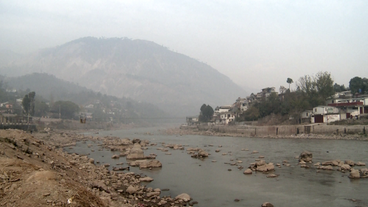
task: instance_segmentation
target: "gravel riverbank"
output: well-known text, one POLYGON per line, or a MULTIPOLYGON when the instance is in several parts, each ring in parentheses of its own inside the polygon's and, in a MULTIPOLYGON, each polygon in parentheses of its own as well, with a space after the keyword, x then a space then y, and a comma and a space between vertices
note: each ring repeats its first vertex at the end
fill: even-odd
MULTIPOLYGON (((131 154, 140 156, 142 152, 132 150, 135 146, 148 143, 138 140, 123 139, 111 137, 101 137, 87 136, 70 131, 55 131, 47 130, 42 133, 30 134, 20 130, 0 130, 0 206, 96 206, 121 206, 125 207, 140 206, 192 206, 190 196, 184 193, 173 198, 160 196, 162 190, 144 187, 144 183, 152 181, 150 178, 130 172, 122 171, 109 171, 107 167, 99 165, 86 155, 70 154, 64 152, 63 147, 73 146, 80 141, 100 141, 104 147, 120 151, 122 156, 131 154)), ((149 158, 154 161, 154 156, 149 158)))

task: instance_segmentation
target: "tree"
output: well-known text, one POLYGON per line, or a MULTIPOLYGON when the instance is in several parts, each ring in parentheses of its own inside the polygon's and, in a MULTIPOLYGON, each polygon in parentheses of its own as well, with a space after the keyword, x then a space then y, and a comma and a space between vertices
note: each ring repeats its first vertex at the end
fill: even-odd
POLYGON ((214 112, 213 108, 209 105, 203 104, 200 109, 199 121, 203 122, 207 122, 211 120, 214 113, 214 112))
POLYGON ((367 78, 355 77, 349 81, 349 87, 351 91, 353 94, 358 93, 363 94, 367 92, 368 90, 368 80, 367 78))
POLYGON ((47 115, 49 111, 49 106, 43 101, 36 100, 35 103, 35 110, 34 115, 39 117, 46 116, 47 116, 47 115))
POLYGON ((284 86, 280 86, 279 91, 280 94, 282 94, 286 92, 287 90, 284 86))
POLYGON ((320 97, 324 100, 329 97, 333 95, 335 93, 333 85, 334 82, 329 72, 319 72, 315 77, 316 80, 315 81, 316 88, 320 97))
POLYGON ((293 81, 291 78, 287 78, 287 81, 286 81, 289 85, 289 92, 290 90, 290 84, 294 82, 293 81))
POLYGON ((34 92, 30 92, 28 96, 29 96, 30 102, 30 110, 29 108, 30 112, 30 115, 33 116, 35 112, 35 97, 36 93, 33 91, 34 92))
POLYGON ((67 119, 71 119, 75 117, 77 112, 79 111, 79 106, 76 104, 70 101, 56 101, 52 107, 52 111, 55 112, 60 112, 61 116, 61 118, 67 119))
POLYGON ((345 84, 340 85, 336 83, 335 83, 333 87, 335 92, 339 92, 346 91, 347 90, 345 86, 343 85, 345 84))
POLYGON ((29 114, 30 106, 30 99, 28 94, 26 94, 23 99, 22 102, 23 109, 25 114, 27 115, 29 114))
POLYGON ((259 110, 257 107, 253 106, 252 106, 246 110, 244 114, 244 119, 247 121, 253 121, 258 119, 260 115, 259 110))
POLYGON ((315 83, 312 77, 308 75, 303 76, 305 77, 301 77, 297 83, 297 85, 300 91, 304 93, 305 93, 309 98, 312 93, 316 92, 315 85, 315 83))
POLYGON ((33 116, 35 111, 35 103, 34 105, 35 97, 36 93, 33 91, 34 92, 29 92, 29 93, 25 95, 22 101, 22 103, 23 109, 26 115, 30 115, 33 116))

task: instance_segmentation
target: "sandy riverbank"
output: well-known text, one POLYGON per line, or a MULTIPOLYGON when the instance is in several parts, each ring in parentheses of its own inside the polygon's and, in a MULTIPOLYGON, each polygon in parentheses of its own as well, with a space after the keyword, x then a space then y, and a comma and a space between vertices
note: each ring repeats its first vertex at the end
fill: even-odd
POLYGON ((144 187, 144 184, 149 178, 135 174, 134 172, 110 171, 104 166, 97 165, 93 159, 89 158, 85 155, 71 154, 65 153, 62 148, 75 145, 79 141, 99 141, 103 143, 103 147, 113 147, 119 145, 114 150, 130 151, 133 147, 133 140, 126 139, 122 142, 120 138, 108 137, 86 136, 70 131, 52 131, 30 134, 20 130, 0 130, 0 206, 118 206, 123 206, 127 207, 138 206, 180 206, 189 205, 190 199, 189 195, 185 194, 178 195, 176 198, 166 197, 160 197, 161 190, 144 187))

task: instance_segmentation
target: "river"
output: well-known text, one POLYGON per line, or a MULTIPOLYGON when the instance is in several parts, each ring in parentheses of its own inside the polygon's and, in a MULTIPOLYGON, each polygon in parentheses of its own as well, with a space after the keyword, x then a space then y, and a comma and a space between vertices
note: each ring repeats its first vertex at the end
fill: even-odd
MULTIPOLYGON (((348 173, 342 173, 336 170, 332 171, 319 171, 313 166, 308 169, 299 167, 297 157, 304 149, 313 153, 313 163, 322 162, 336 159, 360 161, 368 164, 368 141, 344 140, 283 139, 203 136, 188 135, 184 136, 170 135, 162 135, 159 128, 134 128, 136 129, 109 131, 101 131, 97 136, 115 136, 123 138, 137 138, 151 141, 151 143, 157 143, 157 146, 149 146, 145 154, 155 153, 164 166, 160 169, 148 170, 139 170, 139 168, 130 168, 134 172, 152 177, 154 181, 146 185, 154 188, 169 189, 169 191, 163 191, 161 195, 169 195, 173 197, 182 193, 187 193, 199 204, 195 205, 199 207, 213 206, 258 206, 267 201, 277 207, 300 206, 339 206, 343 207, 362 206, 368 206, 368 178, 364 179, 352 180, 348 178, 348 173), (275 174, 280 175, 276 178, 268 178, 262 173, 254 173, 250 175, 244 175, 243 171, 260 156, 267 162, 278 163, 282 164, 282 160, 288 160, 291 165, 290 167, 283 166, 279 168, 275 166, 275 174), (210 152, 209 157, 203 160, 191 158, 184 150, 169 150, 170 156, 159 150, 163 142, 167 144, 181 144, 187 147, 199 147, 210 152), (235 166, 227 164, 239 161, 244 168, 240 170, 235 166), (253 150, 259 151, 257 154, 251 154, 253 150), (222 149, 218 154, 215 149, 222 149)), ((105 149, 100 149, 97 142, 91 147, 86 146, 92 142, 84 143, 80 142, 72 149, 65 149, 69 152, 76 152, 80 154, 87 154, 102 164, 107 163, 111 164, 110 169, 118 163, 123 162, 126 168, 127 163, 124 157, 117 160, 110 159, 114 153, 105 149)))

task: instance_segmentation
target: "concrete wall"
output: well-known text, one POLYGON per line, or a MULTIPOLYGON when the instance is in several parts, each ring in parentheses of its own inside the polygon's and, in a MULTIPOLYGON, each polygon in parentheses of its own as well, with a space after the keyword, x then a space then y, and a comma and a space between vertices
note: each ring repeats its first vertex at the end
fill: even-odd
POLYGON ((334 133, 341 134, 358 134, 363 133, 361 134, 367 133, 366 130, 368 130, 368 126, 362 125, 353 125, 349 126, 339 125, 313 125, 311 129, 311 133, 320 134, 330 134, 334 133))
POLYGON ((10 124, 0 124, 0 130, 3 129, 18 129, 26 131, 31 131, 29 130, 36 131, 37 131, 36 125, 26 125, 10 124))
MULTIPOLYGON (((338 125, 327 125, 323 124, 319 125, 291 125, 269 126, 250 126, 238 125, 232 126, 214 125, 212 126, 200 125, 195 128, 201 131, 210 131, 218 133, 241 134, 248 137, 257 136, 287 136, 306 133, 305 134, 313 133, 311 134, 361 134, 368 133, 366 130, 368 130, 368 126, 362 125, 354 125, 350 126, 338 125)), ((182 129, 189 129, 193 130, 193 127, 185 127, 182 129)))
POLYGON ((246 126, 242 125, 234 126, 218 126, 220 125, 210 126, 201 125, 197 127, 199 131, 208 131, 208 130, 219 133, 228 133, 241 134, 245 136, 285 136, 304 133, 304 127, 303 125, 299 125, 295 126, 294 125, 272 126, 246 126))

